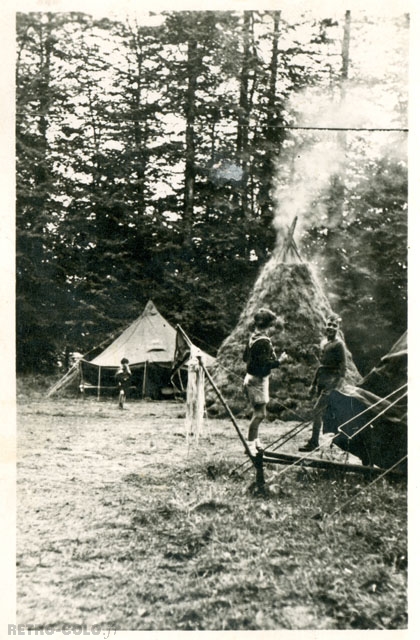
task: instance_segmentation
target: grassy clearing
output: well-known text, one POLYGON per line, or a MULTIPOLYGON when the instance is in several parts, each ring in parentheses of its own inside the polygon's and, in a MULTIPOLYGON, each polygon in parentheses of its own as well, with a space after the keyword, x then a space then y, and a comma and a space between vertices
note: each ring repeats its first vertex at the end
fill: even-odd
MULTIPOLYGON (((87 623, 128 630, 377 629, 402 629, 407 627, 406 482, 381 480, 369 488, 367 479, 354 475, 273 467, 266 472, 269 488, 266 498, 257 496, 253 490, 254 471, 241 467, 234 476, 230 473, 244 461, 242 448, 231 424, 225 420, 210 420, 198 444, 188 443, 184 432, 184 406, 174 403, 129 403, 122 413, 112 401, 45 400, 42 394, 31 391, 30 397, 20 394, 18 410, 18 623, 40 627, 87 623), (357 497, 333 518, 323 517, 356 493, 357 497)), ((292 425, 276 421, 261 429, 266 441, 273 440, 292 425)), ((297 442, 288 442, 287 449, 296 452, 297 442)))

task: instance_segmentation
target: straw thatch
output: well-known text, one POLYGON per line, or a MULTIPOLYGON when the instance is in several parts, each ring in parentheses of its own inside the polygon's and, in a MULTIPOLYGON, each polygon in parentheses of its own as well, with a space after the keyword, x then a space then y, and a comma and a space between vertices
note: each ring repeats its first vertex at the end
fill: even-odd
MULTIPOLYGON (((268 307, 284 320, 284 329, 273 336, 272 340, 278 357, 284 349, 290 358, 277 369, 272 372, 270 383, 270 402, 268 406, 269 417, 281 416, 282 419, 297 419, 304 416, 312 408, 312 402, 308 397, 308 391, 318 364, 319 343, 324 336, 325 320, 333 311, 324 292, 311 267, 303 262, 291 264, 283 262, 278 252, 273 256, 260 273, 245 309, 241 313, 237 326, 219 348, 215 365, 212 369, 212 376, 231 409, 235 414, 248 414, 247 403, 242 387, 242 382, 245 372, 245 364, 242 359, 243 352, 253 320, 254 314, 259 307, 268 307)), ((207 407, 210 415, 219 416, 225 415, 223 408, 212 390, 208 388, 207 397, 207 407)), ((361 378, 347 349, 348 362, 346 382, 353 385, 361 378)))

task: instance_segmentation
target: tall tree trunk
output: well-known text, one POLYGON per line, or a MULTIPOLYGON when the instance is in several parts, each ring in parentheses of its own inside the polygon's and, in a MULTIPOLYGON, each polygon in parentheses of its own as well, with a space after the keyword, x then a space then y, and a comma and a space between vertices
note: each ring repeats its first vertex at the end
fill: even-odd
POLYGON ((243 49, 242 66, 240 77, 239 108, 236 148, 237 161, 242 171, 241 188, 241 203, 242 213, 246 215, 247 205, 247 192, 248 174, 249 152, 248 146, 250 114, 249 84, 250 78, 251 56, 250 40, 252 25, 252 11, 244 11, 243 25, 242 30, 243 49))
POLYGON ((270 196, 270 192, 275 169, 275 158, 278 154, 284 137, 284 130, 281 129, 281 117, 278 109, 276 105, 276 87, 278 71, 278 54, 279 56, 278 44, 280 32, 279 29, 281 13, 280 11, 273 12, 273 18, 272 55, 271 53, 269 88, 267 108, 267 121, 265 131, 266 150, 264 158, 259 199, 263 223, 268 226, 272 220, 272 200, 270 196))
POLYGON ((197 40, 191 36, 188 41, 187 58, 187 87, 185 108, 186 122, 186 145, 185 178, 184 211, 183 229, 184 233, 183 244, 188 253, 191 247, 191 238, 194 208, 194 189, 196 172, 195 169, 195 134, 194 130, 195 118, 195 107, 198 65, 198 45, 197 40))
MULTIPOLYGON (((340 172, 333 175, 331 183, 332 191, 334 195, 328 214, 330 228, 340 226, 343 220, 344 205, 345 199, 345 180, 344 176, 345 170, 345 165, 343 161, 340 168, 340 172)), ((342 66, 340 80, 340 108, 343 108, 346 98, 346 93, 348 77, 349 65, 350 33, 351 17, 351 10, 347 10, 345 14, 344 31, 342 45, 342 66)), ((339 131, 337 134, 337 142, 341 159, 345 157, 347 146, 347 135, 346 131, 339 131)))
POLYGON ((16 328, 17 366, 18 370, 38 369, 50 355, 57 337, 57 326, 56 321, 59 310, 57 303, 60 293, 56 266, 51 258, 53 254, 54 239, 48 231, 48 224, 51 220, 51 196, 54 192, 53 170, 49 137, 50 115, 54 97, 52 70, 56 34, 53 14, 47 13, 40 18, 36 13, 27 18, 27 25, 20 43, 20 59, 16 87, 17 114, 16 123, 17 173, 16 206, 16 328))
MULTIPOLYGON (((39 107, 40 115, 38 124, 38 128, 40 136, 39 141, 39 148, 40 154, 37 165, 35 174, 37 186, 39 186, 46 182, 48 177, 47 162, 47 158, 48 142, 47 138, 48 124, 48 114, 51 102, 50 79, 50 71, 52 47, 51 22, 51 16, 47 13, 47 24, 45 32, 41 24, 40 48, 39 97, 39 107)), ((44 203, 40 203, 42 209, 46 198, 46 194, 44 191, 43 196, 44 203)))
POLYGON ((102 192, 101 175, 100 140, 100 133, 96 118, 94 104, 94 98, 92 94, 92 85, 88 84, 85 88, 88 101, 88 110, 90 121, 87 119, 87 126, 89 126, 92 132, 93 151, 92 156, 92 173, 91 194, 91 203, 96 219, 96 236, 95 240, 98 248, 103 249, 103 233, 106 226, 106 212, 102 205, 102 201, 101 196, 102 192))
POLYGON ((136 182, 137 208, 140 213, 144 213, 145 207, 145 169, 146 161, 144 151, 147 147, 147 136, 145 132, 141 130, 140 121, 141 99, 141 81, 143 70, 143 58, 139 43, 139 34, 136 34, 136 50, 137 72, 137 81, 134 93, 133 115, 134 119, 134 134, 136 153, 136 182))

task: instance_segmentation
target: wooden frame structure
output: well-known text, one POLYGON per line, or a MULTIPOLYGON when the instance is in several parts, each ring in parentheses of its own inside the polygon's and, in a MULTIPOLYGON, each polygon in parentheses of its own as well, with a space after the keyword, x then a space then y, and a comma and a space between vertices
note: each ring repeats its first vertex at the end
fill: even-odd
POLYGON ((294 239, 294 234, 297 223, 298 218, 296 215, 289 228, 285 239, 283 243, 281 257, 282 261, 286 262, 290 255, 292 260, 298 259, 298 261, 303 262, 303 261, 298 250, 297 245, 294 239))
MULTIPOLYGON (((359 473, 369 477, 373 477, 378 476, 384 473, 384 469, 377 467, 367 466, 359 464, 347 464, 329 460, 325 460, 311 457, 307 455, 303 456, 295 455, 287 453, 280 453, 266 449, 257 451, 257 455, 253 456, 236 420, 209 372, 203 362, 199 361, 209 382, 226 410, 245 449, 245 451, 250 459, 256 471, 256 483, 258 491, 263 493, 265 485, 264 465, 269 464, 293 465, 304 467, 359 473)), ((402 472, 389 470, 390 475, 402 476, 402 472)))

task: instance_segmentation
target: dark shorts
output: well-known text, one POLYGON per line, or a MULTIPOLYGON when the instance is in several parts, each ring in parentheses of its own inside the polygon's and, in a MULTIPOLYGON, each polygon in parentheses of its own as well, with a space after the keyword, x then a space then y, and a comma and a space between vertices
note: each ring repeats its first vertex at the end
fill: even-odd
POLYGON ((314 406, 314 410, 321 415, 322 415, 328 405, 328 402, 331 391, 336 388, 339 384, 340 380, 339 374, 323 372, 318 378, 317 385, 317 398, 314 406))
POLYGON ((340 381, 340 375, 336 373, 331 373, 323 370, 318 373, 317 380, 317 394, 320 395, 328 392, 336 388, 340 381))
POLYGON ((129 389, 131 382, 131 377, 125 378, 119 377, 121 378, 117 378, 117 384, 119 389, 122 390, 126 391, 129 389))

